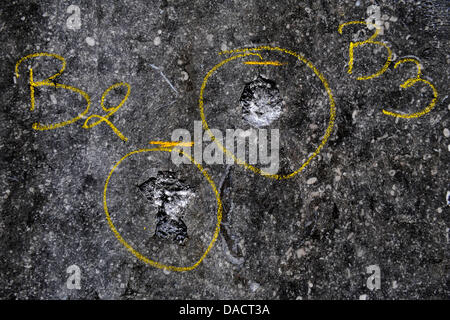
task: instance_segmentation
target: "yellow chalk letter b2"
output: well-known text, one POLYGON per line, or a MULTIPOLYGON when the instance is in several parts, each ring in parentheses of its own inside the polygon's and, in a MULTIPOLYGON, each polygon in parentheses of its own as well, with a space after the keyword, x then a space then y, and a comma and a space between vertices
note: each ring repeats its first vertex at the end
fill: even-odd
POLYGON ((388 52, 388 56, 386 61, 382 68, 375 73, 367 76, 362 76, 357 78, 357 80, 368 80, 377 77, 381 75, 386 71, 390 64, 392 60, 392 52, 389 46, 384 43, 379 41, 375 41, 375 37, 376 38, 380 31, 380 27, 376 25, 370 24, 364 21, 353 21, 347 22, 339 25, 338 31, 341 35, 344 27, 348 25, 359 24, 376 27, 375 33, 368 39, 363 41, 351 42, 349 46, 349 51, 348 74, 352 74, 353 70, 354 60, 354 49, 358 47, 370 44, 381 46, 385 48, 388 52))

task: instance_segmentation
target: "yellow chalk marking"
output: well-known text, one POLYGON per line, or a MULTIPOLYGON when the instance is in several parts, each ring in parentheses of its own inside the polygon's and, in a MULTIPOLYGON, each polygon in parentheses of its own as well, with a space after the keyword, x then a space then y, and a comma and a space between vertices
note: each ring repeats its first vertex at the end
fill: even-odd
POLYGON ((219 53, 220 55, 225 54, 235 54, 214 66, 207 74, 204 79, 201 88, 199 98, 199 108, 203 126, 205 130, 210 136, 212 141, 214 141, 224 153, 233 158, 236 163, 258 174, 260 174, 266 177, 281 180, 291 178, 305 169, 308 164, 318 155, 326 143, 333 129, 336 115, 336 111, 335 102, 330 88, 327 81, 322 73, 308 60, 304 57, 292 51, 278 47, 260 46, 261 47, 247 48, 242 48, 233 50, 223 51, 219 53), (273 51, 278 51, 292 55, 305 64, 312 70, 321 81, 329 97, 330 109, 330 116, 328 126, 322 139, 320 144, 308 159, 295 171, 289 174, 285 175, 270 174, 249 164, 243 160, 238 158, 230 151, 223 146, 216 138, 208 126, 204 112, 204 106, 203 97, 207 82, 210 77, 213 74, 225 64, 236 59, 243 58, 252 55, 259 55, 254 51, 264 51, 262 50, 273 51))
POLYGON ((102 109, 108 113, 104 116, 96 115, 96 114, 89 116, 83 124, 83 128, 88 129, 92 128, 103 122, 109 125, 116 135, 118 135, 123 141, 127 141, 127 138, 107 119, 111 116, 120 108, 121 108, 130 95, 131 88, 129 84, 124 82, 120 82, 112 85, 102 93, 101 102, 102 109), (110 90, 121 86, 127 86, 127 92, 125 96, 117 106, 115 107, 106 108, 104 104, 106 96, 110 90), (92 118, 96 118, 100 120, 88 125, 88 123, 92 118))
POLYGON ((88 117, 83 125, 83 128, 88 129, 89 129, 102 122, 104 122, 108 125, 110 126, 113 131, 121 140, 126 141, 128 140, 106 117, 100 116, 95 114, 88 117), (88 126, 86 125, 89 120, 95 118, 100 119, 92 125, 88 126))
POLYGON ((26 56, 22 58, 16 63, 15 72, 17 78, 19 78, 19 67, 22 62, 28 59, 37 57, 46 56, 56 58, 62 62, 62 66, 59 72, 41 81, 36 82, 34 81, 33 70, 31 67, 29 73, 30 97, 31 102, 30 111, 33 111, 35 108, 35 88, 42 87, 53 87, 67 90, 75 92, 81 95, 86 100, 87 104, 86 109, 81 113, 75 117, 65 121, 53 124, 45 125, 38 123, 34 123, 31 127, 35 130, 50 130, 62 127, 70 124, 82 118, 88 111, 91 103, 89 95, 85 92, 77 88, 63 84, 53 82, 49 81, 62 74, 65 69, 66 63, 64 58, 58 55, 49 53, 34 53, 26 56))
MULTIPOLYGON (((255 51, 254 48, 240 48, 238 49, 227 50, 221 51, 217 54, 222 55, 228 54, 243 53, 247 53, 250 51, 255 51)), ((251 55, 256 56, 257 56, 262 60, 263 60, 262 56, 260 53, 256 52, 252 52, 251 55)))
POLYGON ((416 78, 420 78, 420 77, 422 73, 422 66, 420 62, 416 59, 414 58, 405 58, 396 62, 395 66, 394 64, 394 69, 396 69, 399 65, 407 62, 411 62, 416 64, 417 69, 416 78))
MULTIPOLYGON (((59 128, 75 122, 83 117, 88 113, 91 103, 89 95, 85 92, 78 88, 49 81, 62 74, 66 66, 66 61, 62 56, 50 53, 34 53, 21 58, 16 64, 15 69, 15 74, 18 79, 19 77, 19 67, 25 60, 38 57, 52 57, 62 61, 62 67, 58 72, 47 78, 41 81, 34 82, 33 70, 31 67, 29 74, 30 96, 31 103, 30 110, 32 112, 35 108, 35 88, 48 86, 67 90, 75 92, 83 96, 87 103, 86 109, 81 113, 75 117, 65 121, 48 125, 43 125, 39 123, 33 123, 32 128, 36 130, 49 130, 59 128)), ((104 116, 96 115, 92 115, 87 118, 83 125, 83 128, 90 129, 103 122, 110 126, 111 128, 122 140, 127 141, 127 138, 107 119, 112 115, 120 108, 121 108, 129 96, 131 88, 129 84, 121 82, 111 85, 103 94, 101 98, 101 103, 102 109, 108 113, 104 116), (120 86, 127 86, 127 91, 126 95, 116 107, 105 108, 105 99, 109 91, 120 86), (89 120, 94 118, 98 119, 97 121, 89 125, 88 124, 89 120)))
POLYGON ((247 61, 242 63, 249 65, 267 65, 280 66, 285 65, 288 63, 283 63, 276 61, 247 61))
MULTIPOLYGON (((79 94, 86 100, 87 104, 86 109, 81 113, 75 117, 65 121, 53 124, 45 125, 38 123, 34 123, 32 126, 33 129, 38 130, 50 130, 59 128, 73 123, 85 116, 89 110, 91 103, 89 95, 85 92, 77 88, 70 86, 62 84, 50 82, 33 82, 30 86, 35 87, 47 86, 52 87, 59 88, 75 92, 79 94)), ((32 90, 31 101, 32 99, 31 105, 34 110, 34 90, 32 90)))
POLYGON ((35 92, 34 88, 37 87, 47 86, 64 89, 75 92, 79 94, 85 98, 87 105, 86 109, 81 113, 75 117, 65 121, 53 124, 47 125, 43 125, 39 123, 35 123, 31 126, 35 130, 49 130, 56 129, 75 122, 83 117, 88 111, 91 103, 89 95, 85 92, 75 87, 69 86, 62 84, 44 81, 36 82, 33 81, 33 73, 31 68, 30 70, 30 86, 31 106, 30 110, 33 111, 35 107, 35 96, 34 92, 35 92))
POLYGON ((110 228, 119 242, 135 256, 142 261, 148 264, 161 269, 165 269, 173 271, 187 271, 195 269, 203 260, 212 248, 219 234, 222 217, 222 204, 220 195, 212 179, 203 167, 193 159, 190 155, 186 154, 181 150, 176 150, 181 154, 187 157, 202 173, 209 183, 215 195, 217 204, 217 222, 213 236, 206 250, 197 262, 191 266, 179 266, 165 265, 159 262, 153 260, 145 256, 128 244, 118 231, 112 221, 108 210, 107 201, 107 188, 113 173, 122 162, 127 158, 135 154, 146 152, 160 151, 171 152, 173 148, 167 148, 159 147, 161 148, 135 150, 127 154, 123 157, 113 166, 105 182, 103 194, 103 201, 104 209, 107 221, 110 228))
POLYGON ((182 146, 183 147, 189 147, 195 144, 193 143, 195 142, 173 142, 155 141, 150 141, 149 144, 151 144, 160 145, 160 146, 165 148, 168 147, 182 146))
POLYGON ((362 76, 357 78, 357 80, 367 80, 375 78, 381 75, 386 71, 390 64, 392 60, 392 52, 389 46, 382 42, 374 41, 380 31, 380 27, 374 24, 368 23, 364 21, 349 21, 338 26, 338 31, 341 35, 344 27, 349 25, 360 24, 367 26, 369 25, 374 26, 376 30, 372 36, 368 39, 363 41, 354 42, 350 42, 349 51, 348 74, 352 74, 354 62, 354 49, 360 46, 363 46, 367 44, 373 44, 381 46, 385 48, 388 52, 388 56, 386 62, 380 70, 373 74, 368 76, 362 76))
POLYGON ((408 88, 412 86, 418 82, 422 82, 428 85, 432 89, 433 93, 433 98, 429 105, 421 111, 414 113, 408 114, 404 114, 392 112, 388 111, 384 109, 381 111, 386 115, 401 118, 408 118, 406 119, 416 118, 420 117, 431 111, 435 106, 438 97, 438 93, 436 89, 433 84, 426 80, 421 78, 421 66, 420 62, 416 59, 412 58, 405 58, 398 61, 394 66, 395 70, 399 65, 408 62, 416 63, 417 69, 416 77, 407 79, 407 80, 399 86, 402 88, 408 88))

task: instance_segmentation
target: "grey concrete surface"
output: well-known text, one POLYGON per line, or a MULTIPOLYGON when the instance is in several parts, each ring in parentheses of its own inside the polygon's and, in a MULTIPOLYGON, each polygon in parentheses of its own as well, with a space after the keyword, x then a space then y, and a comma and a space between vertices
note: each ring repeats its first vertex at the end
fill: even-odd
MULTIPOLYGON (((0 1, 0 91, 0 299, 449 299, 449 206, 450 102, 448 98, 449 62, 449 2, 444 0, 424 1, 279 1, 187 0, 65 1, 0 1), (131 253, 116 238, 106 219, 103 200, 104 183, 115 163, 130 151, 148 148, 151 140, 170 141, 172 132, 179 127, 194 132, 194 121, 200 121, 199 94, 206 73, 229 55, 218 55, 219 51, 258 46, 282 47, 304 56, 325 76, 336 103, 336 123, 324 148, 301 173, 287 180, 268 179, 238 165, 202 163, 221 194, 223 205, 223 224, 213 248, 195 270, 181 272, 165 270, 149 265, 131 253), (54 53, 66 58, 66 70, 52 81, 84 90, 91 97, 91 109, 82 119, 61 128, 43 131, 32 129, 33 123, 52 124, 72 118, 84 110, 86 102, 77 92, 49 86, 35 88, 36 110, 30 111, 29 67, 33 69, 34 81, 41 81, 58 71, 62 63, 49 57, 30 58, 19 65, 19 79, 14 75, 15 66, 21 57, 40 52, 54 53), (355 49, 353 74, 347 74, 349 42, 367 40, 374 31, 362 26, 347 26, 340 35, 337 28, 341 23, 369 19, 374 4, 381 10, 378 22, 383 31, 376 39, 391 47, 393 61, 380 77, 359 81, 357 77, 375 73, 386 61, 387 51, 376 43, 355 49), (81 127, 89 115, 106 115, 100 104, 104 90, 119 82, 129 83, 131 90, 127 101, 109 120, 128 140, 123 142, 105 122, 90 129, 81 127), (414 63, 394 64, 404 57, 416 57, 422 65, 422 78, 431 82, 438 92, 435 108, 420 118, 405 119, 386 116, 381 110, 410 113, 424 109, 433 98, 433 90, 423 82, 402 90, 398 85, 417 74, 414 63), (80 289, 70 289, 72 271, 66 269, 73 264, 80 268, 80 289), (67 10, 71 4, 80 8, 80 23, 76 20, 77 10, 67 10), (380 270, 379 287, 370 267, 380 270)), ((173 165, 167 152, 138 153, 123 160, 108 184, 108 206, 112 221, 125 240, 142 254, 163 264, 190 266, 199 259, 212 239, 217 221, 215 194, 202 173, 192 164, 173 165), (137 187, 155 175, 173 174, 183 187, 170 189, 172 184, 154 183, 152 190, 160 195, 146 198, 137 187), (164 220, 164 232, 184 233, 179 218, 186 225, 188 237, 183 245, 155 234, 156 224, 164 220), (181 192, 187 189, 195 193, 194 198, 181 192)), ((280 116, 264 128, 280 130, 280 175, 295 171, 319 145, 329 121, 329 99, 319 78, 305 64, 279 52, 263 52, 264 58, 288 63, 280 66, 227 63, 210 78, 204 92, 205 113, 209 126, 221 130, 252 127, 242 119, 239 100, 246 85, 260 75, 275 82, 283 102, 280 116)), ((106 98, 106 107, 117 105, 127 93, 125 86, 110 91, 106 98)))

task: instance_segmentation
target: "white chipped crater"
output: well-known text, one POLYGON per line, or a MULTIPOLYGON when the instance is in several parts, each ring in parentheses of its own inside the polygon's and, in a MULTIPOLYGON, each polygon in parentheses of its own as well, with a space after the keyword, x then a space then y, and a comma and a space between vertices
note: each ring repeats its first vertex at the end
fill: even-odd
POLYGON ((139 187, 149 201, 157 208, 163 209, 165 214, 166 214, 171 218, 177 220, 182 216, 184 210, 195 196, 195 194, 191 188, 176 178, 174 173, 170 172, 158 172, 158 175, 149 179, 139 187))

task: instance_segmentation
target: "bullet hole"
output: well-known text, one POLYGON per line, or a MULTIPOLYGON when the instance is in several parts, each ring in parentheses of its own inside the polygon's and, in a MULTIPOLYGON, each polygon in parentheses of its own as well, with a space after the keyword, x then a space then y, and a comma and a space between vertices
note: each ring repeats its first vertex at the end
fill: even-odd
POLYGON ((276 84, 273 80, 267 79, 259 75, 258 78, 246 84, 243 91, 239 102, 242 109, 242 119, 254 127, 260 128, 269 125, 280 117, 283 102, 276 84))
POLYGON ((191 187, 186 184, 181 180, 177 178, 175 172, 167 171, 158 171, 156 177, 152 177, 147 180, 138 187, 147 200, 157 209, 155 236, 164 239, 170 239, 181 245, 185 244, 188 237, 187 227, 183 220, 185 208, 186 208, 195 195, 191 187))

